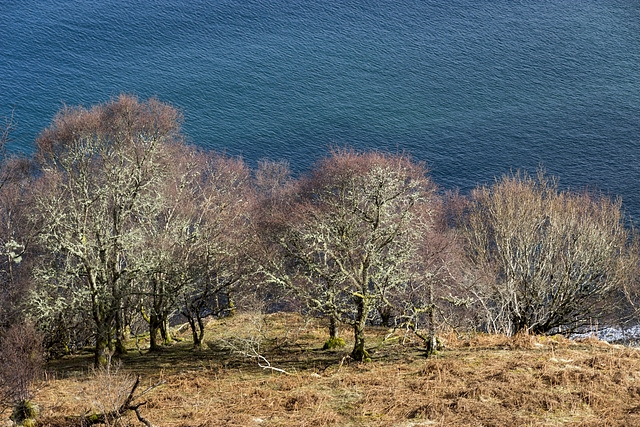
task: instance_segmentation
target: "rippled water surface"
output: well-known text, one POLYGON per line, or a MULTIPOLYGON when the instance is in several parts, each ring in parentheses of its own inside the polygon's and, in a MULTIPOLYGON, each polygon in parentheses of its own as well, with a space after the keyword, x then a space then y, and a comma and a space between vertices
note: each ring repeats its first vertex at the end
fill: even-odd
POLYGON ((460 187, 463 191, 512 169, 535 170, 541 163, 567 187, 596 187, 622 197, 629 214, 640 219, 640 1, 420 1, 372 2, 328 0, 302 1, 126 1, 0 1, 0 116, 14 112, 19 127, 15 149, 31 151, 35 135, 47 125, 62 103, 87 105, 106 100, 121 92, 133 92, 143 97, 156 96, 183 109, 186 132, 195 144, 244 156, 251 163, 263 157, 288 159, 296 171, 304 171, 333 144, 407 152, 431 165, 436 182, 446 187, 460 187))

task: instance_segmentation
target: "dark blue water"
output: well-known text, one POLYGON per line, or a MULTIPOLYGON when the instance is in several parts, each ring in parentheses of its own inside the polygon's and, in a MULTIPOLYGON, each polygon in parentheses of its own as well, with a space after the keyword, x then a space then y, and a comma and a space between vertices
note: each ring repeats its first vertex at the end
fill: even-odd
POLYGON ((594 187, 622 197, 629 215, 640 217, 640 2, 607 0, 457 1, 261 1, 247 0, 205 1, 20 1, 0 0, 0 115, 8 115, 14 107, 19 128, 14 149, 30 152, 35 135, 46 126, 63 103, 90 105, 124 92, 161 98, 184 110, 186 132, 194 143, 243 157, 253 164, 259 158, 288 159, 295 170, 304 171, 333 144, 407 152, 431 165, 435 180, 444 187, 459 187, 464 191, 513 169, 535 170, 541 164, 569 188, 594 187))

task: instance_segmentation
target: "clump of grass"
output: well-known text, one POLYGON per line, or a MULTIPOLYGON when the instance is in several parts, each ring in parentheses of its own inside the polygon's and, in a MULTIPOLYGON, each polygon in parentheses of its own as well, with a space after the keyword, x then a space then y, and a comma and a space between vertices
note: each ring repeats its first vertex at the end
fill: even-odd
POLYGON ((323 346, 323 350, 330 350, 332 349, 345 347, 346 345, 345 341, 341 338, 337 337, 333 337, 331 338, 330 338, 326 341, 325 342, 323 346))
POLYGON ((94 369, 91 377, 83 386, 78 394, 79 401, 82 402, 82 418, 86 420, 90 423, 95 423, 99 418, 103 418, 104 424, 109 427, 121 425, 121 417, 118 411, 124 403, 136 381, 135 377, 131 374, 123 370, 120 362, 116 363, 112 363, 112 354, 107 354, 107 363, 102 367, 94 369))

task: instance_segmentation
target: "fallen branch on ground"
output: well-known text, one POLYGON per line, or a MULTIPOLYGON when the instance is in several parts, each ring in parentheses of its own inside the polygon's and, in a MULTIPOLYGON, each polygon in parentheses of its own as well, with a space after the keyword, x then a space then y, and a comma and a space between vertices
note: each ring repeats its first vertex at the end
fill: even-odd
POLYGON ((143 423, 148 427, 154 427, 149 421, 142 417, 139 411, 140 407, 145 405, 147 402, 134 403, 135 401, 155 388, 165 383, 165 380, 159 382, 149 387, 141 393, 135 396, 133 396, 140 382, 140 376, 137 376, 132 388, 124 402, 118 409, 105 413, 92 415, 87 417, 87 414, 84 415, 85 423, 88 425, 100 424, 100 423, 109 425, 124 416, 129 411, 134 411, 139 421, 143 423))

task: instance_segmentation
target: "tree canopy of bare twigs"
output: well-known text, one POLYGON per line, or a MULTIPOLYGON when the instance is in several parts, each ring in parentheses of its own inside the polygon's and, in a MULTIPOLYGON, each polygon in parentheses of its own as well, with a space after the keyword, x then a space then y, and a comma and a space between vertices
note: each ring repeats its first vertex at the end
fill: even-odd
POLYGON ((2 296, 0 300, 0 327, 7 328, 15 322, 21 321, 20 309, 29 283, 27 270, 24 265, 32 263, 32 255, 27 253, 32 247, 33 230, 26 222, 26 217, 30 207, 28 200, 29 184, 32 179, 33 163, 26 157, 8 154, 7 146, 12 142, 12 133, 16 130, 17 125, 12 115, 4 119, 5 124, 0 124, 0 292, 2 296))
POLYGON ((304 299, 311 310, 321 315, 333 317, 353 327, 355 340, 352 356, 356 361, 368 358, 365 348, 364 326, 376 308, 389 302, 390 297, 409 281, 411 261, 415 255, 423 227, 429 225, 429 201, 434 195, 434 186, 426 174, 426 167, 401 155, 391 155, 374 152, 361 153, 345 149, 337 150, 319 162, 309 177, 301 181, 289 200, 272 207, 272 222, 266 225, 278 247, 273 254, 280 253, 283 262, 278 269, 266 271, 267 279, 294 289, 304 299))
POLYGON ((394 296, 390 297, 403 327, 409 330, 413 330, 416 335, 425 341, 427 355, 435 353, 438 346, 436 335, 439 327, 457 327, 464 317, 465 308, 471 301, 467 292, 462 286, 464 271, 464 258, 461 241, 456 230, 452 228, 448 222, 452 203, 457 203, 460 199, 457 195, 444 197, 432 197, 429 206, 429 222, 427 227, 423 227, 421 237, 417 245, 417 252, 412 264, 412 275, 410 281, 394 296))
POLYGON ((65 107, 55 117, 51 126, 42 133, 37 141, 37 157, 41 173, 33 191, 33 221, 39 224, 39 241, 48 251, 33 275, 39 285, 33 299, 34 313, 41 319, 51 319, 60 311, 80 309, 88 313, 95 329, 95 364, 104 363, 105 350, 122 331, 121 312, 132 282, 139 270, 134 250, 144 236, 134 219, 147 206, 156 202, 155 191, 166 175, 166 165, 170 163, 168 146, 183 144, 180 129, 181 115, 175 108, 154 99, 142 102, 134 96, 122 95, 115 100, 86 109, 81 107, 65 107))
POLYGON ((627 302, 626 310, 638 312, 640 239, 625 217, 621 202, 593 192, 560 191, 554 180, 540 172, 536 178, 518 172, 476 189, 469 197, 445 197, 429 176, 427 167, 405 155, 335 148, 300 179, 293 178, 287 162, 261 161, 253 172, 241 159, 186 146, 181 129, 182 116, 176 108, 155 99, 142 100, 130 95, 123 95, 93 107, 63 107, 36 141, 37 149, 32 159, 7 158, 5 149, 15 122, 9 118, 0 130, 0 278, 3 297, 0 306, 0 328, 6 328, 28 311, 48 341, 95 343, 95 365, 105 363, 105 355, 119 348, 128 326, 149 323, 151 351, 158 349, 157 334, 170 341, 167 327, 172 316, 182 315, 191 327, 195 347, 202 346, 206 317, 233 314, 235 302, 249 296, 267 303, 269 310, 287 308, 292 300, 307 313, 330 320, 330 342, 341 322, 353 328, 355 342, 351 357, 366 361, 364 328, 368 321, 395 327, 401 324, 425 339, 429 352, 436 348, 436 324, 452 323, 461 306, 475 303, 483 326, 492 331, 545 333, 560 330, 573 330, 627 302), (27 295, 27 308, 19 303, 27 295))
POLYGON ((598 316, 613 308, 612 294, 622 291, 623 285, 630 280, 637 270, 638 260, 638 239, 635 231, 627 227, 620 201, 613 201, 601 195, 558 190, 556 183, 541 171, 536 178, 520 173, 499 179, 491 186, 480 187, 472 195, 464 228, 468 258, 476 268, 474 292, 484 307, 489 328, 513 333, 525 329, 539 334, 561 329, 570 330, 589 323, 589 316, 598 316))
POLYGON ((250 225, 254 200, 250 182, 250 170, 241 159, 218 155, 210 154, 202 157, 199 172, 199 179, 191 183, 191 201, 184 203, 182 213, 189 218, 189 231, 191 238, 183 252, 181 265, 190 267, 180 272, 179 277, 186 283, 181 292, 180 312, 186 317, 191 327, 195 347, 201 346, 204 332, 203 318, 212 315, 221 315, 233 313, 234 309, 232 296, 243 279, 250 275, 252 265, 249 261, 247 253, 254 240, 250 225))

